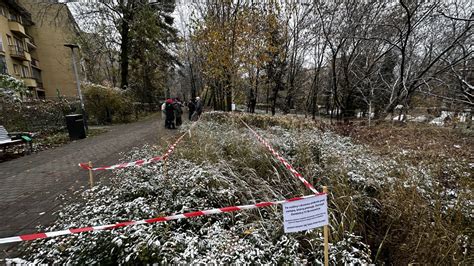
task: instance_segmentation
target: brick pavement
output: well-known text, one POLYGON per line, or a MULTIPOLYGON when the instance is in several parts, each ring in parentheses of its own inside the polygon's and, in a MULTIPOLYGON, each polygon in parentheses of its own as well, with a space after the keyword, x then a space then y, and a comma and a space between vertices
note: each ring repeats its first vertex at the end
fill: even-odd
MULTIPOLYGON (((108 165, 116 163, 121 157, 120 153, 129 151, 133 147, 149 144, 167 145, 166 140, 172 137, 177 132, 164 129, 164 122, 159 113, 145 120, 134 123, 112 126, 108 132, 91 138, 75 141, 64 146, 6 162, 0 164, 0 237, 5 237, 35 232, 37 225, 50 225, 55 219, 53 214, 65 200, 72 200, 67 198, 62 202, 56 199, 60 194, 70 194, 88 185, 88 172, 79 168, 76 163, 91 161, 96 165, 108 165)), ((16 248, 18 244, 8 246, 0 245, 0 258, 16 255, 16 248)), ((94 175, 96 180, 106 180, 109 172, 98 172, 94 175)))

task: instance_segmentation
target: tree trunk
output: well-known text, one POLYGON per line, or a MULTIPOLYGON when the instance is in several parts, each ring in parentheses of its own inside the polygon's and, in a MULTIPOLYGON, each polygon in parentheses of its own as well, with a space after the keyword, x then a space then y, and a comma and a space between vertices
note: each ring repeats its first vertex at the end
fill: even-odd
POLYGON ((123 7, 124 9, 120 33, 121 37, 121 46, 120 44, 121 51, 120 55, 121 65, 121 89, 127 89, 129 84, 128 83, 128 78, 129 56, 129 38, 130 22, 133 18, 133 14, 127 10, 129 7, 123 7))
POLYGON ((260 68, 257 68, 256 79, 255 87, 255 91, 253 97, 251 98, 251 102, 250 106, 251 110, 251 113, 255 113, 256 105, 258 98, 258 94, 259 76, 260 68))
POLYGON ((228 88, 228 90, 226 90, 226 111, 230 112, 231 110, 232 112, 232 92, 231 88, 228 88))
POLYGON ((266 95, 266 112, 268 115, 269 109, 268 111, 269 107, 269 94, 270 96, 269 90, 270 92, 269 86, 267 86, 266 95))
POLYGON ((276 113, 276 107, 277 95, 278 93, 276 89, 274 89, 273 92, 272 98, 272 102, 271 111, 273 117, 276 113))
POLYGON ((319 69, 318 69, 315 74, 313 79, 312 88, 311 103, 311 107, 312 119, 315 120, 316 112, 318 107, 317 105, 317 101, 318 91, 319 85, 317 84, 319 75, 319 69))
POLYGON ((191 99, 195 99, 197 95, 196 90, 197 92, 196 87, 196 83, 193 70, 193 66, 190 62, 189 68, 190 66, 191 81, 190 79, 191 83, 191 99))
POLYGON ((271 109, 272 115, 273 117, 276 113, 276 106, 278 97, 278 93, 280 89, 281 84, 280 81, 277 80, 277 83, 273 89, 272 94, 272 104, 271 109))
POLYGON ((368 120, 368 124, 370 128, 371 125, 371 121, 372 105, 372 101, 369 101, 369 109, 368 120))

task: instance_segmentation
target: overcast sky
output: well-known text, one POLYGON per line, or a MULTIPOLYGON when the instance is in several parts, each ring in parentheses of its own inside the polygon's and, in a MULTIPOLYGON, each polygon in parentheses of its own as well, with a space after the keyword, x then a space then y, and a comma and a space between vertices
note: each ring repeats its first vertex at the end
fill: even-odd
MULTIPOLYGON (((182 0, 177 0, 176 7, 172 15, 174 18, 174 26, 179 30, 180 36, 187 31, 186 26, 189 22, 190 17, 192 12, 192 1, 182 0)), ((60 2, 67 2, 67 5, 82 30, 87 31, 89 30, 84 26, 84 21, 78 17, 78 11, 81 7, 82 4, 81 1, 77 1, 60 0, 60 2)), ((89 4, 92 1, 88 1, 89 4)))

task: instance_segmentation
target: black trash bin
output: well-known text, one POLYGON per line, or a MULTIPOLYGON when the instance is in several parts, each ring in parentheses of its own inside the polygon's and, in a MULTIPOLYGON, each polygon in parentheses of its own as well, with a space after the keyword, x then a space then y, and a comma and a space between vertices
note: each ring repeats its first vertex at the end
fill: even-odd
POLYGON ((70 115, 66 115, 66 123, 69 134, 70 139, 73 140, 83 139, 86 138, 86 131, 85 131, 83 115, 81 114, 72 114, 70 115))

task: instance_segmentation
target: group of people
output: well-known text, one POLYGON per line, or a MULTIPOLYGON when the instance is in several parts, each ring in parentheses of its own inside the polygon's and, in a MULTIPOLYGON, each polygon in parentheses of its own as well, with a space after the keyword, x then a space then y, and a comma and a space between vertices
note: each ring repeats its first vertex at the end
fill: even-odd
MULTIPOLYGON (((175 129, 182 124, 182 117, 184 104, 180 100, 179 98, 169 98, 162 104, 161 108, 165 115, 165 128, 171 129, 175 129)), ((203 105, 200 97, 196 97, 196 98, 189 101, 187 105, 189 112, 189 121, 197 121, 203 110, 203 105)))

